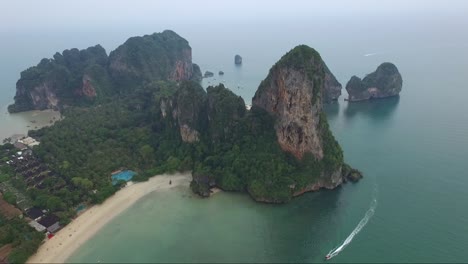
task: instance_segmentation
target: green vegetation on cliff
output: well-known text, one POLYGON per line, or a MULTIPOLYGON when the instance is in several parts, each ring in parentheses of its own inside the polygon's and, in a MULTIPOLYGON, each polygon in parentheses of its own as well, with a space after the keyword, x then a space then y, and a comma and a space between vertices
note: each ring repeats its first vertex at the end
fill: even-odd
POLYGON ((262 81, 256 93, 256 96, 264 90, 266 85, 270 83, 272 76, 278 75, 280 69, 293 69, 300 72, 306 73, 307 77, 314 85, 312 101, 314 105, 318 98, 322 96, 323 90, 322 86, 324 81, 326 69, 328 69, 325 64, 318 63, 323 62, 321 56, 316 50, 305 45, 299 45, 292 49, 284 55, 281 58, 269 71, 267 78, 262 81))
POLYGON ((110 83, 106 69, 107 65, 107 55, 104 49, 99 45, 82 50, 75 49, 65 50, 62 54, 56 53, 53 59, 43 59, 37 66, 31 67, 21 73, 21 77, 17 83, 17 93, 15 97, 15 104, 9 106, 9 112, 17 112, 35 109, 58 108, 64 104, 84 104, 89 103, 89 100, 94 100, 97 95, 98 98, 110 94, 110 83), (93 78, 93 87, 89 90, 83 89, 83 80, 87 76, 93 78), (49 100, 43 100, 44 97, 49 97, 49 100), (60 103, 56 99, 60 97, 60 103))
POLYGON ((187 41, 179 36, 173 31, 167 30, 162 33, 157 33, 140 37, 135 37, 129 38, 126 42, 110 53, 109 58, 109 67, 111 75, 114 80, 117 87, 121 90, 128 91, 128 89, 133 89, 135 85, 140 85, 146 82, 154 80, 164 80, 170 77, 177 61, 189 59, 191 65, 191 58, 184 58, 183 50, 187 50, 190 54, 190 47, 187 41))
MULTIPOLYGON (((319 159, 307 153, 301 160, 281 149, 275 131, 275 117, 261 108, 255 106, 247 112, 243 99, 222 85, 210 87, 206 91, 197 83, 188 81, 179 83, 159 81, 152 81, 120 97, 116 97, 111 102, 90 108, 70 108, 64 113, 66 118, 55 125, 30 133, 42 142, 35 150, 37 155, 77 187, 71 192, 77 197, 73 201, 84 200, 98 203, 116 190, 110 185, 109 172, 124 167, 139 171, 138 180, 142 180, 155 174, 180 170, 193 170, 192 190, 208 196, 210 187, 215 185, 227 191, 248 191, 257 201, 284 202, 290 200, 295 194, 317 183, 328 183, 330 174, 340 173, 344 154, 329 129, 325 114, 321 112, 317 116, 319 120, 317 128, 323 149, 323 158, 319 159)), ((313 81, 314 93, 319 93, 323 77, 323 68, 311 65, 310 60, 322 60, 316 51, 305 46, 299 46, 284 56, 273 68, 290 67, 301 70, 313 81)), ((69 199, 64 196, 58 196, 62 199, 69 199)))
POLYGON ((75 49, 65 50, 62 54, 56 53, 52 59, 44 59, 37 65, 22 72, 16 86, 15 103, 8 107, 9 112, 17 112, 30 110, 61 109, 65 106, 88 106, 110 100, 115 94, 129 93, 154 81, 181 81, 188 80, 201 81, 201 71, 197 64, 192 64, 191 48, 186 40, 170 30, 160 33, 130 38, 107 56, 106 51, 99 45, 82 50, 75 49))
POLYGON ((155 174, 180 170, 193 170, 195 182, 192 187, 206 189, 209 182, 213 182, 222 189, 230 191, 248 191, 255 199, 282 202, 290 200, 293 194, 292 185, 300 189, 320 178, 323 168, 334 169, 342 163, 342 152, 328 129, 325 118, 323 118, 325 157, 321 163, 310 157, 305 157, 303 161, 298 161, 291 155, 282 151, 278 144, 274 130, 274 118, 262 109, 254 108, 247 113, 243 100, 222 85, 208 88, 207 93, 196 83, 186 82, 179 85, 169 82, 153 82, 129 96, 93 108, 70 108, 64 113, 67 118, 50 127, 29 133, 41 141, 41 145, 35 147, 35 153, 55 170, 77 187, 72 190, 55 194, 61 199, 67 202, 65 209, 81 201, 100 202, 116 190, 110 183, 110 172, 123 167, 139 171, 138 179, 142 180, 155 174), (187 124, 202 132, 199 141, 191 143, 182 141, 179 123, 187 124), (200 109, 198 116, 194 114, 194 109, 200 109), (79 184, 86 180, 89 184, 79 184), (97 189, 96 195, 91 191, 97 189))

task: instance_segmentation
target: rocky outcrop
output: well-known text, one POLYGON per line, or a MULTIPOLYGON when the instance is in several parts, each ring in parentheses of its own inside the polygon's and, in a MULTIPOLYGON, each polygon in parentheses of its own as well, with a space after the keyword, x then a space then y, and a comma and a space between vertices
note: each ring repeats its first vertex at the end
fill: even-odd
POLYGON ((210 140, 218 142, 228 142, 235 134, 235 130, 241 120, 246 114, 245 102, 241 97, 236 95, 230 89, 225 88, 223 84, 219 84, 218 86, 211 86, 207 88, 207 99, 208 107, 207 105, 208 130, 210 134, 210 140))
POLYGON ((323 98, 325 103, 329 103, 329 102, 337 100, 341 94, 342 85, 340 84, 336 78, 331 72, 324 62, 325 79, 324 88, 324 94, 323 98))
POLYGON ((309 184, 302 188, 298 189, 293 188, 294 190, 293 196, 299 196, 307 192, 316 191, 320 190, 322 188, 330 190, 333 189, 342 184, 344 179, 342 173, 342 169, 340 166, 338 169, 330 173, 326 174, 327 173, 322 173, 318 181, 309 184))
POLYGON ((277 118, 275 126, 278 142, 283 150, 289 152, 301 160, 305 153, 311 153, 315 158, 319 160, 323 158, 323 151, 321 139, 318 126, 322 109, 322 102, 321 95, 324 90, 325 76, 325 67, 319 54, 314 50, 306 46, 298 46, 286 54, 281 59, 270 71, 266 79, 262 82, 253 99, 253 107, 258 107, 264 109, 277 118))
POLYGON ((166 30, 161 33, 156 33, 139 37, 132 37, 109 54, 109 70, 116 86, 123 90, 132 89, 141 84, 157 80, 163 80, 180 81, 191 80, 194 74, 194 66, 192 63, 192 52, 188 42, 173 31, 166 30))
POLYGON ((85 74, 82 79, 83 84, 81 89, 77 92, 81 95, 87 96, 85 97, 89 98, 93 98, 97 96, 96 90, 93 86, 91 77, 89 75, 85 74))
MULTIPOLYGON (((336 88, 340 86, 319 55, 315 50, 307 46, 302 45, 293 49, 285 55, 271 68, 267 77, 260 85, 253 99, 253 109, 259 108, 266 111, 275 118, 274 125, 277 141, 283 151, 291 153, 302 165, 304 169, 298 169, 298 175, 310 175, 306 179, 300 177, 288 186, 292 196, 297 196, 310 191, 316 191, 321 188, 332 189, 340 185, 343 181, 342 167, 344 163, 342 150, 330 131, 326 117, 323 111, 323 97, 326 93, 328 88, 332 87, 336 88)), ((265 202, 284 202, 284 198, 270 196, 262 187, 254 186, 258 192, 253 194, 254 188, 249 187, 249 191, 255 200, 265 202)))
POLYGON ((176 100, 176 106, 175 117, 177 120, 182 141, 190 143, 198 142, 200 139, 200 133, 201 129, 206 123, 206 93, 200 85, 189 82, 183 82, 181 85, 175 96, 176 100))
POLYGON ((65 105, 74 105, 99 101, 99 98, 119 93, 132 91, 154 81, 171 81, 180 82, 188 80, 200 82, 202 78, 202 74, 198 65, 192 63, 191 48, 187 41, 172 31, 168 30, 161 33, 130 38, 111 53, 108 58, 105 50, 99 45, 84 50, 72 49, 55 54, 52 59, 44 59, 36 66, 23 71, 17 83, 17 90, 15 98, 15 103, 8 108, 10 112, 16 112, 39 109, 40 110, 49 108, 58 109, 65 105))
MULTIPOLYGON (((203 128, 206 127, 207 121, 206 106, 207 108, 207 98, 205 90, 198 83, 191 81, 186 81, 179 84, 177 83, 158 82, 155 87, 149 89, 159 90, 156 97, 156 103, 159 109, 155 122, 156 126, 154 131, 158 132, 162 131, 165 127, 171 129, 171 133, 178 132, 183 142, 190 143, 199 142, 203 128)), ((151 98, 153 96, 147 95, 151 98)))
POLYGON ((354 182, 358 182, 361 178, 362 180, 363 176, 362 173, 358 170, 350 167, 348 164, 344 164, 342 167, 342 175, 343 181, 347 182, 348 180, 354 182))
POLYGON ((358 101, 381 98, 389 97, 398 95, 402 89, 402 78, 396 66, 391 63, 387 62, 381 64, 376 71, 367 75, 363 80, 353 75, 346 85, 346 89, 349 95, 348 101, 358 101))
POLYGON ((204 74, 204 78, 209 78, 214 76, 214 73, 210 71, 206 71, 204 74))
MULTIPOLYGON (((53 59, 44 59, 36 66, 30 68, 22 72, 21 76, 16 85, 15 103, 9 107, 9 112, 17 112, 31 110, 56 109, 61 108, 62 105, 72 104, 81 100, 89 100, 94 98, 98 95, 101 88, 99 81, 93 82, 94 70, 98 68, 105 69, 107 62, 107 55, 104 49, 99 45, 82 50, 74 49, 64 50, 62 54, 56 53, 53 59)), ((108 75, 105 70, 99 75, 108 75)))
POLYGON ((193 64, 192 75, 191 80, 197 82, 201 82, 203 77, 202 74, 200 67, 196 64, 195 63, 193 64))
POLYGON ((241 65, 242 63, 242 57, 239 55, 235 55, 234 61, 236 65, 241 65))

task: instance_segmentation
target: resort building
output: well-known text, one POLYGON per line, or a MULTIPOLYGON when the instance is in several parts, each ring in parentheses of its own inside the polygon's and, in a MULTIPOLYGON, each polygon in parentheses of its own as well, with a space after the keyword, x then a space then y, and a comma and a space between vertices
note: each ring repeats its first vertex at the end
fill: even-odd
POLYGON ((22 143, 31 148, 34 146, 38 145, 41 143, 39 142, 34 139, 30 137, 26 137, 26 138, 18 140, 18 142, 22 143))
POLYGON ((33 220, 38 221, 44 214, 42 210, 38 208, 34 207, 32 207, 26 211, 26 215, 33 220))
POLYGON ((33 220, 28 223, 31 227, 33 227, 36 231, 40 232, 44 232, 46 229, 47 228, 37 222, 33 220))
POLYGON ((49 232, 53 233, 59 229, 60 229, 59 218, 55 215, 51 214, 41 218, 38 222, 40 224, 44 226, 47 230, 49 232))

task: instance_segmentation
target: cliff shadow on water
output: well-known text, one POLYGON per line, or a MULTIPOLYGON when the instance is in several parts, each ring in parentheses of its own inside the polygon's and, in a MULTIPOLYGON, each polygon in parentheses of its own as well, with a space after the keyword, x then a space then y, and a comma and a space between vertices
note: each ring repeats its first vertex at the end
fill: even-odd
POLYGON ((336 225, 342 221, 340 215, 344 217, 344 213, 340 213, 340 210, 347 201, 342 195, 343 186, 333 190, 323 190, 320 192, 307 193, 295 199, 287 204, 278 204, 261 205, 265 207, 271 207, 261 211, 264 216, 265 226, 269 236, 265 238, 265 262, 316 262, 322 260, 327 249, 327 245, 323 242, 329 240, 337 236, 337 230, 329 227, 336 225))
POLYGON ((370 118, 377 121, 384 121, 391 117, 399 104, 400 98, 399 96, 390 97, 381 99, 374 99, 366 101, 352 102, 347 102, 347 104, 344 113, 347 118, 352 118, 358 115, 362 115, 370 118))

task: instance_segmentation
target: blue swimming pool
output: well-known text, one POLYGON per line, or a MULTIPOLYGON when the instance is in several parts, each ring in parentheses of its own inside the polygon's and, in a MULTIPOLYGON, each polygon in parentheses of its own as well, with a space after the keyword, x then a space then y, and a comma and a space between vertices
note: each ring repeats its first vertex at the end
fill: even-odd
POLYGON ((128 181, 132 179, 135 174, 136 176, 136 172, 130 170, 126 170, 112 175, 112 184, 115 185, 117 184, 119 180, 121 180, 128 181))
POLYGON ((81 210, 82 211, 86 209, 86 205, 85 204, 81 204, 77 206, 76 211, 78 214, 81 210))

